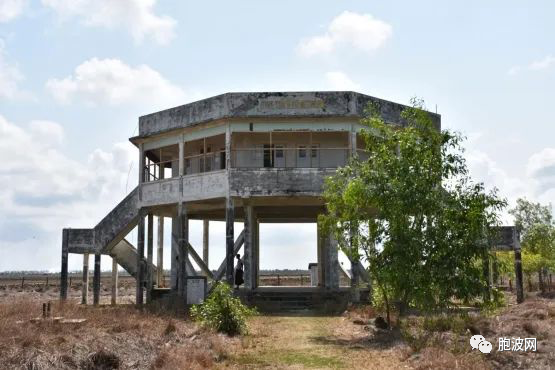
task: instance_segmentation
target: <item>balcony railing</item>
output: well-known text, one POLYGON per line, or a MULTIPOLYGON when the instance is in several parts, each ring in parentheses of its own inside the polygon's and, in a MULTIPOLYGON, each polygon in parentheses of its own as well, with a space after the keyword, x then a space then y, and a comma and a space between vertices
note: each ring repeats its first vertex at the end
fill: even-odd
MULTIPOLYGON (((348 148, 324 148, 312 147, 282 148, 277 146, 272 148, 256 148, 232 149, 231 154, 231 168, 337 168, 347 164, 352 150, 348 148)), ((215 171, 225 169, 226 163, 226 155, 224 150, 210 153, 188 156, 184 157, 184 174, 188 175, 215 171)), ((145 181, 154 181, 164 178, 176 177, 178 169, 178 158, 158 163, 151 162, 146 165, 145 181), (160 177, 160 168, 164 168, 165 176, 160 177)), ((368 152, 358 149, 357 154, 359 159, 364 160, 368 159, 368 152)))
POLYGON ((232 149, 232 168, 335 168, 346 164, 350 154, 350 149, 346 148, 321 148, 313 147, 281 148, 277 146, 271 148, 256 148, 232 149))
POLYGON ((185 175, 208 172, 220 170, 225 169, 226 162, 225 157, 225 151, 218 151, 216 152, 210 152, 210 153, 187 156, 184 159, 184 169, 185 175))

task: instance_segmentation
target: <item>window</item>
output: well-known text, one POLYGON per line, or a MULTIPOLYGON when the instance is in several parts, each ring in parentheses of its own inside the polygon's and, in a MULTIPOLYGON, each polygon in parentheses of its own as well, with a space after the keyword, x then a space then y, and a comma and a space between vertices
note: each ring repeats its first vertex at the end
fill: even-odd
POLYGON ((317 158, 318 156, 318 145, 312 145, 311 148, 311 158, 317 158))
POLYGON ((301 158, 306 158, 307 155, 306 150, 306 146, 299 146, 298 149, 298 157, 301 158))

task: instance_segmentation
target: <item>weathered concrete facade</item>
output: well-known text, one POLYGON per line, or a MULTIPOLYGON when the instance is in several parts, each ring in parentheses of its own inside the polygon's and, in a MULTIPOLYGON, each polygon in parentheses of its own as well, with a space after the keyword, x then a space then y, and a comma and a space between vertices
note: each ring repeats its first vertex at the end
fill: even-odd
MULTIPOLYGON (((401 113, 405 106, 353 92, 289 92, 285 93, 229 93, 144 116, 139 118, 139 135, 130 139, 139 149, 140 168, 139 185, 93 229, 65 229, 62 253, 62 273, 67 267, 67 253, 109 254, 137 279, 137 304, 142 304, 144 288, 148 300, 158 297, 162 288, 185 300, 187 276, 196 274, 191 259, 211 282, 222 279, 233 282, 234 255, 242 248, 245 262, 245 285, 242 293, 248 302, 262 292, 258 286, 259 254, 259 224, 266 222, 316 222, 318 215, 325 211, 325 205, 321 197, 324 180, 355 155, 364 158, 365 150, 359 133, 364 128, 359 122, 370 102, 389 124, 405 125, 401 113), (208 229, 210 220, 226 220, 226 258, 216 273, 208 269, 208 229), (189 243, 189 223, 191 219, 203 220, 204 236, 202 257, 198 255, 189 243), (163 217, 172 218, 172 240, 158 239, 156 265, 153 256, 153 217, 158 217, 158 233, 163 235, 163 217), (171 276, 169 288, 165 288, 160 269, 164 242, 171 244, 171 276), (126 234, 137 225, 139 234, 137 250, 124 239, 126 234), (236 221, 244 222, 244 230, 237 236, 233 226, 236 221), (147 244, 147 254, 145 258, 145 240, 147 244)), ((317 291, 326 292, 326 298, 334 291, 339 292, 339 267, 336 244, 330 237, 319 232, 317 241, 319 274, 317 291)), ((439 128, 440 116, 430 113, 432 120, 439 128)), ((358 273, 354 281, 365 277, 358 273)), ((65 298, 63 286, 61 296, 65 298)))

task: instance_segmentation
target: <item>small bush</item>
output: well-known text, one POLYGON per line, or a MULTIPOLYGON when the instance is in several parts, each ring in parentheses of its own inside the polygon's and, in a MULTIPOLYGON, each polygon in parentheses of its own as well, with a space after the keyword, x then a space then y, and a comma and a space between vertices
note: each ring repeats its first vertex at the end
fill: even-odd
POLYGON ((256 311, 242 304, 238 298, 233 297, 231 287, 224 283, 217 283, 213 291, 203 304, 195 305, 191 308, 191 316, 203 326, 211 328, 223 333, 233 336, 234 335, 246 333, 247 328, 246 323, 246 319, 250 316, 254 315, 256 311))

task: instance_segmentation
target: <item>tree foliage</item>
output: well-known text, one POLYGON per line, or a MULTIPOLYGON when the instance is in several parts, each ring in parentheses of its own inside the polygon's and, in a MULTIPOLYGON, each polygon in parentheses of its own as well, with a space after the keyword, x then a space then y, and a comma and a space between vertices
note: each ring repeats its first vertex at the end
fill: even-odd
POLYGON ((467 301, 482 294, 486 288, 480 261, 488 256, 487 238, 490 227, 498 223, 498 211, 506 204, 494 191, 487 193, 483 185, 470 179, 461 148, 462 136, 457 133, 436 128, 421 101, 413 100, 412 107, 406 109, 402 115, 407 124, 402 127, 386 124, 377 113, 376 107, 369 107, 367 117, 360 122, 366 127, 361 133, 365 146, 365 160, 355 159, 326 181, 324 193, 328 212, 319 219, 326 232, 331 232, 337 240, 340 248, 354 259, 363 258, 368 261, 370 273, 388 308, 395 301, 402 307, 409 305, 423 309, 433 309, 450 305, 455 301, 467 301))
POLYGON ((546 269, 552 269, 555 264, 555 226, 553 220, 551 208, 551 204, 545 205, 528 201, 524 198, 519 198, 516 205, 510 212, 514 217, 515 225, 520 233, 522 250, 522 263, 523 271, 530 281, 533 273, 537 272, 541 291, 545 292, 544 279, 546 269))

